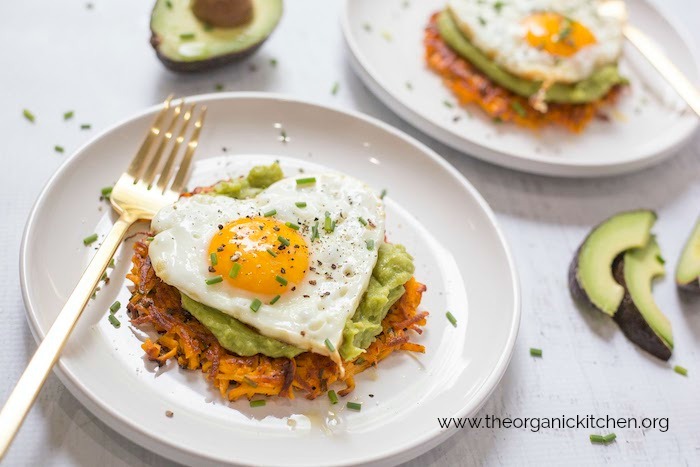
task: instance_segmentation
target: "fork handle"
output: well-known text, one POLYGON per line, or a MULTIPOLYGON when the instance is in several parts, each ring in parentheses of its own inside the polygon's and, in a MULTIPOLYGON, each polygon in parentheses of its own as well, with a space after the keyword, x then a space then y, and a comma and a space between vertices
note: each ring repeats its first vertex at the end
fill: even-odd
POLYGON ((138 219, 123 214, 116 222, 99 248, 46 335, 41 342, 29 363, 6 402, 0 414, 0 459, 3 458, 62 350, 70 334, 124 236, 129 227, 138 219))

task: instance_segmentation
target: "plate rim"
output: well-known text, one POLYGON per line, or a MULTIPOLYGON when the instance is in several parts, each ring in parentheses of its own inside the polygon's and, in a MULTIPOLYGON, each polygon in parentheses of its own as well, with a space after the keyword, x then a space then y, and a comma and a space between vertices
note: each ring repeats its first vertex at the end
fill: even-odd
MULTIPOLYGON (((277 101, 310 106, 346 115, 374 126, 412 145, 455 178, 474 198, 493 227, 504 253, 510 273, 510 281, 513 291, 513 318, 510 324, 506 344, 490 373, 473 397, 454 416, 464 417, 479 410, 498 386, 510 363, 519 331, 522 311, 520 280, 510 247, 493 211, 484 198, 465 176, 445 159, 429 147, 406 133, 376 118, 358 111, 325 104, 280 93, 252 92, 237 92, 233 91, 201 94, 182 97, 189 102, 204 102, 246 99, 277 101)), ((156 436, 135 425, 125 416, 105 406, 99 398, 82 385, 76 375, 68 370, 60 357, 52 371, 76 399, 104 424, 136 444, 174 461, 210 465, 219 464, 220 460, 190 447, 169 444, 165 438, 156 436)), ((32 234, 38 213, 61 176, 77 162, 80 154, 109 134, 132 121, 157 112, 161 107, 161 103, 138 110, 101 131, 73 152, 49 178, 33 204, 24 227, 20 248, 19 262, 20 284, 27 322, 37 344, 45 335, 38 324, 36 311, 25 279, 29 267, 29 239, 32 234)), ((400 447, 363 460, 361 465, 390 465, 409 460, 433 448, 455 434, 459 430, 439 430, 435 432, 428 431, 425 437, 413 440, 410 447, 400 447)), ((334 465, 358 465, 342 462, 334 465)), ((231 465, 257 465, 236 463, 231 465)))
MULTIPOLYGON (((360 48, 353 36, 349 18, 351 0, 343 0, 340 18, 341 28, 352 69, 362 82, 380 101, 413 127, 464 155, 495 165, 528 173, 558 177, 582 177, 589 178, 614 176, 637 171, 656 164, 676 154, 678 150, 685 146, 700 128, 700 118, 696 118, 694 123, 678 140, 660 149, 652 148, 635 159, 611 163, 599 162, 590 162, 583 160, 565 161, 543 156, 522 156, 499 151, 480 144, 467 138, 455 135, 412 109, 381 84, 377 73, 360 52, 360 48)), ((654 11, 662 20, 667 22, 679 37, 691 55, 697 73, 700 74, 700 52, 691 39, 688 29, 648 0, 638 0, 654 11)))

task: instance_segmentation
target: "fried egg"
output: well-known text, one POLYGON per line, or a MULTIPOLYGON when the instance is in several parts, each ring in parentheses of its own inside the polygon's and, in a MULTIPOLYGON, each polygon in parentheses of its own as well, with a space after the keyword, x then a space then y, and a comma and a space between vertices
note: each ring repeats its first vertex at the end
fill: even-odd
POLYGON ((158 277, 198 302, 220 310, 253 327, 262 334, 319 354, 327 355, 340 364, 339 348, 346 320, 354 313, 368 285, 377 257, 377 250, 384 238, 384 211, 382 202, 369 187, 357 180, 340 174, 321 174, 309 176, 293 177, 278 181, 251 199, 240 200, 223 196, 201 194, 185 197, 158 212, 150 225, 156 234, 149 247, 149 256, 158 277))
POLYGON ((463 34, 478 48, 502 68, 517 76, 534 81, 572 83, 586 79, 597 69, 605 65, 616 63, 622 51, 624 39, 622 20, 600 16, 597 12, 597 0, 449 0, 448 7, 463 34))

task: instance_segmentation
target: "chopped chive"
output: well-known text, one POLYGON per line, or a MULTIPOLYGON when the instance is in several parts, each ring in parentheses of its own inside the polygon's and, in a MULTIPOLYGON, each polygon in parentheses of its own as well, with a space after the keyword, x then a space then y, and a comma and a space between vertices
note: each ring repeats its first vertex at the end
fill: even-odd
POLYGON ((109 263, 108 266, 110 268, 114 268, 115 266, 115 260, 116 259, 112 258, 109 263))
POLYGON ((312 231, 311 240, 312 242, 317 239, 319 238, 318 223, 317 221, 312 227, 312 231))
POLYGON ((608 444, 615 440, 616 438, 616 434, 614 433, 610 433, 606 435, 601 435, 593 434, 589 435, 589 439, 591 443, 602 444, 608 444))
POLYGON ((68 111, 63 114, 63 119, 66 120, 72 119, 74 115, 74 111, 68 111))
POLYGON ((275 67, 276 67, 278 63, 277 59, 273 58, 269 61, 270 66, 275 67))
POLYGON ((241 268, 241 264, 239 263, 234 263, 231 268, 231 269, 228 274, 230 278, 236 278, 241 268))
POLYGON ((665 265, 665 260, 661 255, 657 255, 656 258, 659 263, 663 265, 664 263, 665 265))
POLYGON ((334 405, 338 403, 339 401, 338 397, 334 390, 329 390, 328 393, 328 397, 332 405, 333 404, 334 405))
POLYGON ((339 89, 339 82, 335 82, 331 90, 331 94, 334 95, 335 95, 338 93, 339 89))
POLYGON ((299 230, 300 228, 301 227, 297 224, 292 223, 290 222, 286 222, 285 224, 286 226, 295 230, 299 230))
POLYGON ((152 236, 150 236, 145 239, 148 241, 153 241, 154 239, 154 237, 152 236))
POLYGON ((381 35, 387 42, 391 42, 393 38, 390 32, 386 31, 382 31, 381 34, 381 35))
POLYGON ((269 303, 271 305, 275 304, 281 297, 280 295, 276 295, 269 303))
POLYGON ((306 202, 297 202, 296 201, 295 206, 300 208, 304 208, 308 205, 307 204, 306 202))
POLYGON ((361 411, 362 405, 361 403, 353 402, 347 402, 346 407, 351 410, 357 411, 361 411))
POLYGON ((262 304, 262 302, 257 298, 256 298, 251 302, 250 307, 250 308, 253 312, 257 312, 262 304))
POLYGON ((500 13, 503 7, 504 5, 505 7, 505 2, 498 0, 493 4, 493 8, 497 11, 496 12, 500 13))
POLYGON ((223 281, 223 279, 221 275, 216 275, 218 276, 211 277, 206 279, 205 282, 207 285, 211 285, 219 283, 223 281))
POLYGON ((121 305, 122 304, 118 301, 115 301, 109 308, 110 313, 114 313, 120 309, 121 305))
POLYGON ((381 192, 380 197, 380 199, 384 199, 385 195, 386 197, 387 192, 386 188, 385 190, 384 188, 381 192))
POLYGON ((98 239, 98 235, 95 233, 85 238, 84 237, 83 242, 85 246, 89 245, 93 243, 98 239))
POLYGON ((106 281, 108 276, 106 272, 103 272, 103 273, 100 278, 100 281, 106 281))
POLYGON ((64 153, 64 147, 63 147, 59 145, 55 145, 54 148, 55 152, 60 153, 64 153))
POLYGON ((324 230, 329 233, 334 231, 334 226, 328 212, 326 212, 324 222, 324 230))
POLYGON ((450 102, 446 100, 444 100, 443 103, 444 106, 448 108, 454 108, 454 105, 450 102))
POLYGON ((372 239, 366 240, 366 243, 367 250, 371 250, 370 251, 374 250, 374 240, 372 239))
POLYGON ((324 343, 331 353, 335 352, 336 349, 335 348, 331 341, 327 338, 324 343))
POLYGON ((284 277, 277 275, 275 278, 275 280, 283 286, 285 286, 289 283, 288 282, 284 277))
POLYGON ((264 217, 270 217, 276 215, 277 213, 276 209, 273 209, 264 213, 263 214, 264 217))
POLYGON ((35 117, 33 113, 27 109, 24 109, 23 112, 23 116, 30 122, 34 123, 35 121, 35 117))
POLYGON ((255 401, 250 401, 250 406, 251 408, 262 407, 266 405, 266 401, 264 400, 253 400, 255 401))
POLYGON ((172 5, 173 6, 171 1, 170 0, 166 0, 165 5, 166 3, 167 8, 172 9, 172 5))
POLYGON ((688 370, 681 366, 677 365, 675 366, 674 367, 674 371, 679 374, 685 376, 687 376, 688 372, 688 370))
POLYGON ((407 81, 405 82, 405 86, 408 90, 412 90, 413 88, 413 86, 411 82, 407 81))
POLYGON ((256 387, 258 387, 258 384, 247 376, 244 376, 244 379, 248 385, 255 388, 256 387))
POLYGON ((457 321, 453 314, 449 311, 448 312, 447 310, 446 315, 447 318, 454 327, 457 327, 457 321))
POLYGON ((91 129, 91 124, 81 124, 80 127, 83 130, 87 130, 91 129))
POLYGON ((111 324, 116 328, 119 328, 121 324, 119 320, 112 314, 109 314, 108 319, 111 324))
POLYGON ((216 83, 214 87, 216 91, 223 91, 224 87, 224 85, 219 83, 216 83))
POLYGON ((113 188, 112 186, 108 186, 101 189, 101 192, 102 196, 107 197, 109 197, 111 194, 113 190, 113 188))
POLYGON ((271 249, 269 248, 265 250, 273 257, 277 257, 277 254, 271 249))
POLYGON ((525 109, 520 102, 514 100, 511 104, 512 109, 521 117, 525 117, 527 115, 525 109))
POLYGON ((301 185, 305 185, 312 184, 316 183, 316 178, 314 177, 306 177, 308 178, 304 178, 296 179, 296 184, 297 186, 301 185))
POLYGON ((487 23, 487 22, 483 17, 479 16, 478 19, 479 22, 481 26, 485 26, 487 23))
POLYGON ((363 226, 367 226, 367 222, 364 218, 360 217, 359 216, 358 220, 363 226))
POLYGON ((542 357, 542 350, 538 348, 530 348, 530 355, 534 357, 542 357))
POLYGON ((361 357, 357 359, 356 359, 354 363, 358 365, 363 365, 361 364, 365 363, 365 359, 361 357))
POLYGON ((195 38, 195 34, 193 33, 183 33, 179 35, 179 36, 181 40, 192 40, 195 38))
POLYGON ((290 245, 290 241, 284 237, 282 236, 278 236, 278 240, 285 246, 289 246, 290 245))
POLYGON ((210 259, 211 263, 212 266, 216 266, 218 263, 218 258, 216 254, 217 253, 212 252, 210 255, 210 259))
POLYGON ((363 25, 363 29, 367 32, 371 32, 372 31, 372 27, 370 23, 365 22, 363 25))

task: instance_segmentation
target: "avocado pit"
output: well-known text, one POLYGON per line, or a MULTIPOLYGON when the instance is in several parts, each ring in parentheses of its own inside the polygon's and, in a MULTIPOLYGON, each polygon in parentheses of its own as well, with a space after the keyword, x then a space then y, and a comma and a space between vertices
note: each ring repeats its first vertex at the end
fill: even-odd
POLYGON ((192 11, 199 20, 214 27, 227 28, 237 27, 249 23, 253 17, 253 4, 252 0, 192 0, 192 11))

